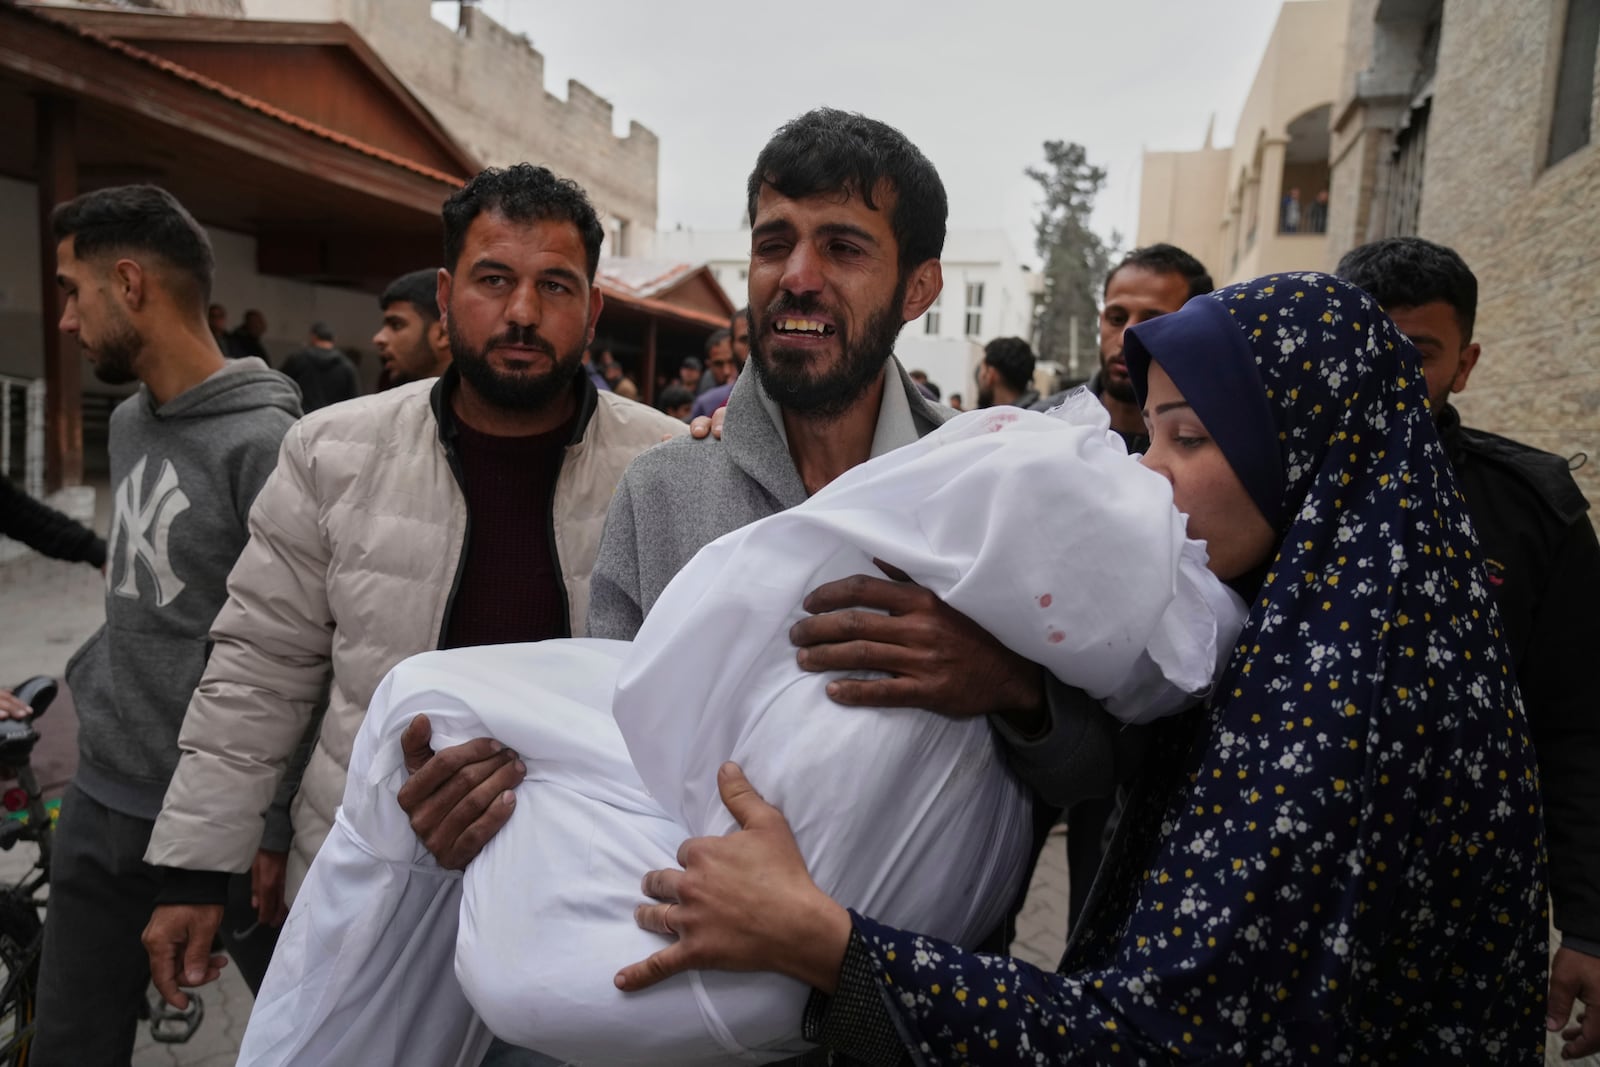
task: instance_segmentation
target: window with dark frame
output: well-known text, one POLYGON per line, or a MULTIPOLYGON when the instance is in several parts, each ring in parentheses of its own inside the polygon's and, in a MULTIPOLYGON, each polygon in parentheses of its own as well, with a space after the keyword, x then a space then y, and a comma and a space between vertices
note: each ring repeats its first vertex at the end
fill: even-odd
POLYGON ((1600 0, 1567 0, 1564 30, 1560 45, 1546 166, 1553 165, 1587 145, 1591 142, 1596 54, 1600 46, 1600 0))

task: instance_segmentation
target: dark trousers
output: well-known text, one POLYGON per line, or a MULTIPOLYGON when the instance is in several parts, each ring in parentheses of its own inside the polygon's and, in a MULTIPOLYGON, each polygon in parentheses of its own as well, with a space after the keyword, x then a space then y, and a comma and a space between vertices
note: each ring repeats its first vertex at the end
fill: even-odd
POLYGON ((253 995, 257 995, 269 965, 281 928, 257 923, 257 910, 251 906, 251 877, 249 873, 236 874, 230 879, 228 900, 219 932, 220 941, 253 995))
MULTIPOLYGON (((112 811, 71 785, 64 795, 55 840, 37 1000, 38 1029, 30 1063, 34 1067, 128 1067, 149 982, 148 958, 140 938, 153 910, 159 883, 154 869, 143 862, 154 822, 112 811)), ((249 907, 250 878, 247 873, 231 879, 229 904, 224 914, 220 937, 253 993, 258 990, 280 930, 255 926, 254 910, 249 907)))
POLYGON ((30 1061, 33 1067, 127 1067, 132 1056, 141 1002, 149 981, 148 959, 140 937, 153 909, 158 885, 154 870, 142 861, 154 823, 109 810, 80 791, 74 783, 65 791, 55 838, 37 1000, 37 1032, 30 1061))
POLYGON ((1116 796, 1083 801, 1068 810, 1066 842, 1069 883, 1068 918, 1068 936, 1082 918, 1092 884, 1104 858, 1105 848, 1119 810, 1116 796))

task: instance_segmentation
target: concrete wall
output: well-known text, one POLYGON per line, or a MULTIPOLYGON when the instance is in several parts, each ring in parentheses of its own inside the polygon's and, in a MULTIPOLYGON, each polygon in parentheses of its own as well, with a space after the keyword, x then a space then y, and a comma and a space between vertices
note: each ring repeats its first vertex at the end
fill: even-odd
POLYGON ((1270 231, 1263 226, 1253 247, 1239 259, 1237 266, 1225 275, 1227 284, 1278 272, 1312 270, 1327 270, 1331 265, 1328 261, 1326 238, 1322 235, 1308 234, 1279 234, 1274 226, 1270 231))
POLYGON ((1137 246, 1163 242, 1174 244, 1198 258, 1211 272, 1219 272, 1223 266, 1223 242, 1231 151, 1226 148, 1209 148, 1186 152, 1145 152, 1142 162, 1137 246))
MULTIPOLYGON (((1563 4, 1531 1, 1513 5, 1446 3, 1442 28, 1433 112, 1429 127, 1420 224, 1420 235, 1456 248, 1479 277, 1480 299, 1476 336, 1485 349, 1468 391, 1457 398, 1466 422, 1563 455, 1583 451, 1592 458, 1576 475, 1591 500, 1600 500, 1600 174, 1600 146, 1594 142, 1550 168, 1544 163, 1563 4)), ((1591 130, 1600 141, 1600 68, 1597 64, 1591 130)))
POLYGON ((469 151, 489 166, 529 161, 543 164, 582 185, 608 221, 621 224, 622 248, 607 248, 607 255, 650 256, 657 215, 657 137, 635 121, 625 137, 614 136, 612 106, 578 81, 568 81, 566 101, 544 90, 544 57, 526 41, 478 11, 469 11, 461 31, 454 32, 431 17, 429 0, 243 0, 250 17, 342 21, 351 25, 469 151))
POLYGON ((1304 113, 1334 100, 1343 70, 1350 0, 1292 0, 1284 3, 1240 115, 1236 130, 1229 173, 1237 175, 1252 168, 1260 137, 1279 138, 1286 136, 1289 123, 1304 113))
POLYGON ((321 320, 333 328, 336 345, 355 358, 364 389, 374 389, 380 368, 370 340, 379 325, 380 313, 376 298, 370 294, 259 274, 255 268, 255 240, 252 236, 208 228, 218 262, 212 300, 227 307, 231 328, 240 322, 247 307, 260 310, 269 322, 264 342, 275 365, 280 365, 286 356, 307 344, 310 324, 321 320))

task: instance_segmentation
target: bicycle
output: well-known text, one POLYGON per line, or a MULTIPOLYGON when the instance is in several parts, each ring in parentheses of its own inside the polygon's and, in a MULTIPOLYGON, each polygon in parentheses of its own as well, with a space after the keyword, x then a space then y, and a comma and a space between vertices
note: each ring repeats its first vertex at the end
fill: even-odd
POLYGON ((58 691, 57 682, 47 677, 34 677, 12 691, 32 712, 26 719, 0 719, 0 767, 13 769, 18 783, 0 795, 0 803, 7 813, 26 812, 26 820, 7 818, 0 824, 0 850, 8 851, 21 840, 36 843, 39 855, 29 873, 20 883, 0 889, 0 1064, 21 1067, 27 1063, 35 1026, 35 999, 43 931, 42 911, 47 904, 43 891, 48 882, 54 828, 31 764, 31 754, 40 737, 32 725, 52 703, 58 691))
MULTIPOLYGON (((39 852, 28 874, 16 884, 0 887, 0 1067, 27 1067, 36 1024, 35 1011, 52 848, 55 827, 30 760, 40 736, 33 725, 59 694, 56 680, 43 676, 30 679, 11 692, 32 710, 25 719, 0 719, 0 766, 16 775, 17 784, 0 794, 0 808, 6 816, 26 812, 26 819, 6 817, 0 823, 0 851, 8 851, 20 842, 32 842, 39 852)), ((205 1012, 199 996, 191 994, 189 1008, 180 1010, 144 1001, 140 1017, 147 1020, 153 1040, 167 1044, 188 1042, 198 1028, 205 1012)))

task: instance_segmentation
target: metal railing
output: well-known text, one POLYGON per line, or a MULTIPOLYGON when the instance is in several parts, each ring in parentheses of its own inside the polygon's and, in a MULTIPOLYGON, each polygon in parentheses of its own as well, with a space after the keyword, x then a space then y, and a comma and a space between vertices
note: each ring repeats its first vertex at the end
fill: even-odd
POLYGON ((1401 129, 1396 132, 1392 151, 1387 164, 1387 199, 1382 237, 1415 235, 1418 231, 1426 158, 1427 135, 1432 98, 1426 98, 1413 107, 1401 129))
POLYGON ((25 491, 36 498, 44 495, 45 383, 42 379, 24 379, 0 376, 0 473, 7 477, 13 477, 14 457, 18 460, 16 474, 25 491), (17 400, 21 398, 21 426, 17 425, 17 400), (20 451, 16 446, 18 435, 22 438, 20 451))

